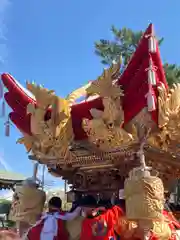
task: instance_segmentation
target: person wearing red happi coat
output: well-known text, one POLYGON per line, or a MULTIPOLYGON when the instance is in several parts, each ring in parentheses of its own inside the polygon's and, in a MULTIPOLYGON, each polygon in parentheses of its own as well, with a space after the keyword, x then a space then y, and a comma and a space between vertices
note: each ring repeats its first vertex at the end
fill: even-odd
POLYGON ((58 214, 63 215, 65 214, 60 210, 61 208, 62 202, 60 198, 58 197, 52 197, 48 203, 49 211, 46 216, 48 216, 43 218, 30 229, 27 235, 27 239, 30 240, 60 240, 58 239, 64 240, 68 240, 68 234, 65 229, 63 220, 61 219, 56 218, 55 215, 59 216, 58 215, 58 214))
POLYGON ((71 220, 78 216, 80 213, 81 209, 77 208, 74 212, 70 213, 64 213, 60 210, 61 208, 62 202, 60 198, 58 197, 52 197, 49 202, 49 212, 43 216, 41 218, 29 231, 27 234, 26 239, 29 240, 68 240, 68 233, 64 225, 64 221, 67 220, 71 220))
POLYGON ((80 240, 115 240, 118 238, 117 237, 114 230, 114 226, 116 219, 118 213, 119 215, 121 211, 118 212, 118 211, 112 208, 107 209, 104 207, 96 207, 97 205, 96 200, 91 196, 86 196, 84 199, 84 203, 82 204, 84 212, 85 212, 86 216, 82 224, 82 229, 81 236, 80 240))

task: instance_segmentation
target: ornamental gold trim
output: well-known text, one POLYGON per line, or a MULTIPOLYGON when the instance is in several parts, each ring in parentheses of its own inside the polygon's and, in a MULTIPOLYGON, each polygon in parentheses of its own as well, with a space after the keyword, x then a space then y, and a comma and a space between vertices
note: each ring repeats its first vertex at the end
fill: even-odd
POLYGON ((71 106, 73 98, 71 94, 71 102, 68 97, 65 99, 56 96, 53 90, 48 90, 34 83, 27 83, 27 88, 35 97, 36 101, 36 105, 32 104, 27 105, 27 113, 31 115, 31 127, 32 135, 30 136, 24 135, 24 137, 19 139, 17 143, 24 144, 28 152, 32 152, 35 156, 45 157, 45 159, 52 158, 57 159, 62 158, 67 159, 71 159, 72 155, 69 149, 69 145, 73 140, 74 136, 72 127, 71 112, 71 106), (49 108, 51 109, 51 116, 49 120, 45 122, 45 116, 49 108))
POLYGON ((149 139, 149 143, 154 146, 160 148, 167 151, 168 150, 170 145, 174 142, 179 145, 180 141, 180 84, 178 83, 173 85, 172 89, 167 90, 163 84, 160 86, 158 88, 159 95, 158 100, 158 132, 154 133, 149 139))
POLYGON ((96 95, 102 98, 102 102, 103 104, 104 110, 99 110, 94 108, 90 110, 92 118, 91 120, 87 119, 83 119, 82 126, 87 135, 90 142, 94 144, 100 149, 104 151, 107 151, 131 142, 133 140, 133 136, 127 132, 122 128, 124 121, 124 114, 121 103, 121 97, 123 96, 123 92, 120 86, 113 82, 113 76, 116 75, 120 68, 120 64, 113 64, 110 68, 103 71, 102 75, 87 88, 87 95, 90 96, 96 95))

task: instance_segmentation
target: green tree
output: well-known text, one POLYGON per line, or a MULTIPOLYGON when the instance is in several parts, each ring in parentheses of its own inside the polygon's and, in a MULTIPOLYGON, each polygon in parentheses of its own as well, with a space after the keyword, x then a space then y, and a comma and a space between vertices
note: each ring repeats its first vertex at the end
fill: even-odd
MULTIPOLYGON (((122 73, 124 68, 128 63, 129 59, 136 49, 136 48, 143 33, 142 31, 135 32, 130 29, 126 28, 123 28, 119 30, 113 26, 112 26, 111 30, 113 34, 114 38, 112 41, 102 39, 96 42, 95 43, 95 53, 101 58, 101 62, 106 65, 110 65, 113 61, 119 61, 120 57, 122 58, 122 67, 121 71, 122 73)), ((171 85, 174 83, 180 82, 180 67, 174 64, 171 64, 165 63, 164 66, 165 71, 168 84, 171 85)), ((164 39, 162 37, 159 41, 159 45, 161 45, 164 39)))
POLYGON ((11 201, 4 199, 0 199, 0 214, 7 214, 8 216, 11 206, 11 201))
POLYGON ((175 64, 170 64, 166 63, 162 66, 164 66, 164 68, 166 76, 167 81, 169 85, 170 86, 175 83, 180 83, 180 67, 175 64))
POLYGON ((0 199, 0 223, 1 223, 0 225, 4 227, 6 226, 7 227, 12 227, 14 226, 14 222, 8 220, 8 216, 10 211, 11 205, 11 201, 4 199, 0 199), (6 218, 3 217, 3 215, 6 215, 6 218))

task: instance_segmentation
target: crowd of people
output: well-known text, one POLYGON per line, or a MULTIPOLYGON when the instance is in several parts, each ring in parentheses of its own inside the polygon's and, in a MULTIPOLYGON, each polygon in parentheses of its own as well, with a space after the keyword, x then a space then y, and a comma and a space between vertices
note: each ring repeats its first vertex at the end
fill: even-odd
MULTIPOLYGON (((78 240, 118 240, 122 239, 133 240, 139 240, 144 239, 143 233, 139 231, 136 225, 127 221, 125 217, 125 200, 123 199, 116 201, 113 205, 110 200, 106 200, 100 199, 98 202, 93 196, 89 195, 83 197, 76 202, 70 212, 65 212, 61 210, 62 202, 59 197, 52 197, 48 204, 48 209, 47 213, 43 214, 34 226, 29 229, 25 236, 22 236, 22 239, 29 240, 67 240, 71 239, 78 240), (70 237, 67 227, 65 223, 74 221, 77 217, 81 217, 80 227, 80 231, 79 235, 70 237)), ((167 210, 164 210, 164 214, 168 219, 170 227, 172 231, 172 236, 170 240, 175 240, 175 232, 176 228, 180 229, 180 225, 178 221, 174 218, 172 216, 167 210)), ((0 234, 0 239, 7 240, 17 240, 21 238, 18 235, 9 231, 2 231, 0 234)), ((149 239, 154 240, 158 240, 156 236, 152 233, 149 239)))

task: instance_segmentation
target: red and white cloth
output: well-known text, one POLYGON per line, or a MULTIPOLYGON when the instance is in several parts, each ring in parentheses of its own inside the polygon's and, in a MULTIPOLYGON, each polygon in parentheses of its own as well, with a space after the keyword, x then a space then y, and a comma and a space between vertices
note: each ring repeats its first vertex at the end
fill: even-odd
MULTIPOLYGON (((60 212, 48 213, 44 214, 38 222, 31 228, 29 230, 25 238, 26 239, 31 240, 35 239, 40 240, 54 240, 58 239, 59 229, 63 227, 62 221, 68 221, 72 220, 78 216, 80 215, 81 209, 82 208, 78 207, 71 213, 65 213, 63 216, 60 212)), ((65 238, 61 237, 62 240, 66 240, 65 238)), ((61 229, 62 231, 63 233, 63 229, 61 229)), ((65 235, 64 233, 63 236, 65 235)))

